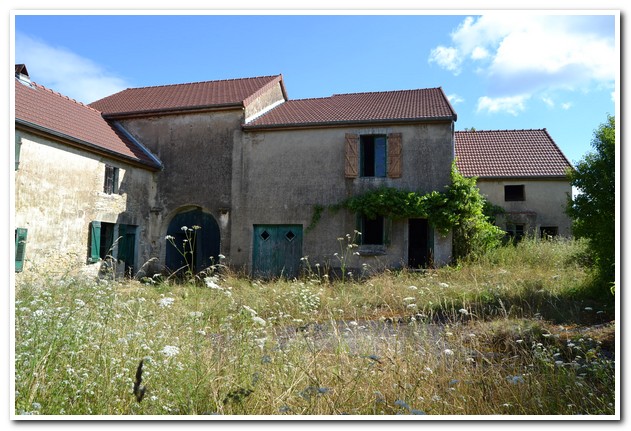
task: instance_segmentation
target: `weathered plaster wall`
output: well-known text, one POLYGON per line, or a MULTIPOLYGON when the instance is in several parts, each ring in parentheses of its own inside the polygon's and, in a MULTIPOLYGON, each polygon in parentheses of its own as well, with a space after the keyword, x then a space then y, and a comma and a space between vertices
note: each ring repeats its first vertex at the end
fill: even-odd
POLYGON ((19 169, 15 173, 15 226, 28 228, 25 271, 42 265, 63 272, 61 267, 55 268, 56 260, 70 261, 72 265, 80 266, 86 263, 88 254, 89 223, 93 221, 138 225, 137 261, 145 261, 148 257, 148 249, 142 245, 148 242, 146 226, 148 210, 155 195, 155 184, 153 174, 147 170, 131 166, 122 162, 109 159, 19 130, 15 132, 22 138, 19 169), (103 189, 106 163, 119 168, 119 193, 110 195, 104 194, 103 189))
MULTIPOLYGON (((567 202, 567 196, 571 195, 571 186, 567 180, 552 180, 512 179, 500 180, 478 179, 478 186, 482 194, 486 196, 489 201, 496 205, 503 207, 509 213, 535 213, 534 224, 526 227, 538 231, 541 226, 557 226, 559 235, 567 237, 571 235, 571 219, 564 213, 567 202), (504 197, 504 185, 521 185, 525 185, 525 201, 513 201, 505 202, 504 197)), ((505 218, 499 218, 498 223, 502 228, 506 228, 505 218)), ((525 215, 522 220, 528 221, 525 215)))
MULTIPOLYGON (((313 261, 328 261, 333 265, 337 259, 333 253, 341 253, 339 238, 352 234, 356 228, 356 216, 345 211, 334 213, 325 210, 320 221, 313 230, 307 232, 315 205, 333 205, 348 197, 370 189, 386 186, 425 192, 442 189, 450 182, 450 168, 453 157, 453 136, 450 122, 421 125, 402 125, 386 127, 360 127, 244 132, 241 146, 235 146, 232 218, 233 225, 231 261, 238 265, 251 266, 253 224, 302 224, 304 229, 303 252, 313 261), (345 133, 370 134, 384 134, 402 132, 402 177, 397 179, 383 178, 366 178, 346 179, 344 175, 345 152, 345 133)), ((360 268, 364 262, 373 267, 400 266, 407 261, 407 222, 393 222, 390 244, 385 255, 366 257, 354 257, 351 265, 360 268)), ((447 260, 451 253, 451 241, 436 241, 438 258, 447 260)))
POLYGON ((164 263, 166 242, 164 238, 169 224, 173 217, 181 211, 197 207, 212 215, 219 225, 221 240, 220 250, 223 255, 230 255, 230 247, 232 168, 233 164, 232 159, 234 142, 240 140, 240 127, 243 120, 243 110, 229 110, 150 117, 124 120, 121 124, 161 160, 164 167, 163 171, 156 174, 157 182, 156 200, 150 215, 151 256, 164 263))

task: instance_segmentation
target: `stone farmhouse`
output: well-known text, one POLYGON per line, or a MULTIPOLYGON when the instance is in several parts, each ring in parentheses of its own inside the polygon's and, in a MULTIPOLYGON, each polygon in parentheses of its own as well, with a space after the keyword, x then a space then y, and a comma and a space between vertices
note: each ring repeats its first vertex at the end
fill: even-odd
POLYGON ((464 174, 481 176, 481 188, 493 202, 507 206, 506 227, 527 230, 537 226, 542 232, 569 235, 569 222, 561 215, 559 203, 570 186, 560 176, 561 161, 547 162, 553 152, 567 162, 546 132, 513 132, 523 140, 510 140, 511 133, 497 131, 488 152, 513 144, 506 157, 535 150, 542 160, 519 157, 511 161, 526 165, 526 171, 504 170, 496 157, 487 158, 468 133, 454 131, 457 116, 441 88, 334 95, 330 97, 298 100, 288 99, 282 75, 127 89, 86 106, 31 81, 25 66, 17 64, 15 83, 15 271, 27 271, 55 260, 97 271, 104 263, 133 276, 181 270, 187 263, 181 253, 183 241, 194 233, 194 259, 188 263, 198 272, 221 260, 254 276, 297 276, 306 256, 310 264, 340 266, 341 239, 357 230, 362 232, 359 246, 344 265, 349 268, 419 267, 449 263, 452 248, 450 235, 440 236, 432 227, 431 220, 415 219, 400 221, 364 219, 346 211, 325 212, 313 229, 308 229, 316 206, 334 205, 349 197, 384 185, 426 193, 449 185, 451 163, 458 152, 458 165, 464 174), (521 186, 526 200, 503 202, 497 187, 521 186), (549 146, 543 153, 528 136, 549 146), (539 162, 547 168, 537 171, 539 162), (534 199, 540 193, 548 198, 534 199))
POLYGON ((506 213, 496 216, 496 224, 513 237, 519 238, 527 234, 539 237, 559 236, 571 236, 571 219, 564 213, 568 198, 572 191, 567 176, 568 170, 574 169, 545 129, 530 130, 455 131, 455 142, 456 162, 458 169, 463 175, 478 178, 477 186, 490 202, 504 209, 506 213))

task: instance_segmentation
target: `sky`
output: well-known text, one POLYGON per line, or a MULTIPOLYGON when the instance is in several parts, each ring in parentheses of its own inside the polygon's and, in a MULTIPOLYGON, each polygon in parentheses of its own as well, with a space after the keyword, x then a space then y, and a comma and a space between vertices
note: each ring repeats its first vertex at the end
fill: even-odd
POLYGON ((208 12, 204 15, 169 12, 83 11, 78 16, 59 11, 15 13, 14 63, 25 63, 33 81, 87 104, 126 88, 282 74, 289 99, 327 97, 336 94, 441 87, 457 113, 456 130, 546 129, 573 165, 590 151, 594 130, 616 111, 616 85, 620 67, 615 11, 570 12, 546 11, 481 11, 465 12, 372 12, 276 13, 272 11, 223 14, 208 12))

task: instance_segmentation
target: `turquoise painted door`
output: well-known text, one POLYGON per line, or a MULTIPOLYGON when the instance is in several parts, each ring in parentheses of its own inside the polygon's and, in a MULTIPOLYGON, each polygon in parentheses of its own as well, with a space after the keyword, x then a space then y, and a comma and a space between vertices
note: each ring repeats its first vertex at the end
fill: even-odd
POLYGON ((253 234, 253 264, 252 273, 254 277, 268 278, 279 277, 286 277, 290 278, 298 276, 300 271, 300 260, 302 256, 302 248, 303 230, 302 225, 254 225, 253 234))

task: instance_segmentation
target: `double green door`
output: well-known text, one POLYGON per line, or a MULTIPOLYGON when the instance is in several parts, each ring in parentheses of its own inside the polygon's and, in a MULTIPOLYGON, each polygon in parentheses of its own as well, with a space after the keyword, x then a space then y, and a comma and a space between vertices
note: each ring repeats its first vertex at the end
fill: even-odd
POLYGON ((300 265, 302 254, 302 246, 303 232, 302 225, 254 225, 253 234, 253 265, 252 272, 253 276, 263 278, 286 277, 290 278, 298 276, 300 271, 300 265))

